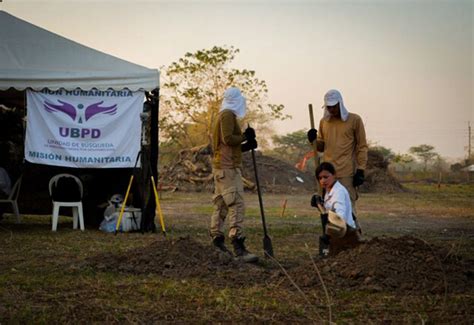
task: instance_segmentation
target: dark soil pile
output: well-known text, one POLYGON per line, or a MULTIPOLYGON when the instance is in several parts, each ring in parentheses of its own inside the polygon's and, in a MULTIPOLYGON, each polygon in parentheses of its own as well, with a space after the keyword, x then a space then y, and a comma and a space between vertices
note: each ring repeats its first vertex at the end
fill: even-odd
MULTIPOLYGON (((163 190, 195 191, 199 192, 204 191, 211 192, 214 188, 212 173, 211 151, 209 146, 198 147, 180 151, 175 162, 162 168, 160 172, 160 183, 163 190)), ((303 172, 291 165, 283 161, 267 156, 262 155, 260 151, 255 152, 257 167, 262 192, 283 193, 309 192, 314 191, 314 178, 312 173, 308 172, 303 172)), ((256 190, 256 184, 251 153, 247 152, 243 154, 243 176, 244 186, 246 190, 256 190)))
MULTIPOLYGON (((474 262, 460 259, 439 248, 413 237, 406 236, 399 238, 375 238, 351 250, 342 251, 338 255, 315 262, 327 287, 333 290, 360 290, 372 292, 412 292, 418 294, 442 294, 446 291, 451 292, 472 292, 474 288, 474 262)), ((221 253, 209 245, 203 245, 186 236, 176 240, 158 239, 149 246, 114 255, 99 255, 87 260, 85 266, 101 271, 112 271, 136 274, 155 274, 170 278, 195 278, 212 280, 216 285, 229 286, 237 286, 257 284, 274 285, 284 282, 289 288, 293 286, 278 266, 270 262, 262 264, 245 264, 221 253)), ((317 288, 321 286, 315 267, 308 257, 298 265, 286 266, 289 275, 302 289, 317 288)))
POLYGON ((369 149, 368 154, 368 159, 367 168, 365 174, 366 179, 364 184, 360 188, 360 192, 371 192, 388 193, 401 192, 405 190, 403 187, 395 177, 388 169, 389 163, 379 151, 371 149, 369 149))
POLYGON ((174 240, 158 239, 147 247, 134 249, 122 254, 112 255, 99 255, 87 260, 85 266, 89 266, 100 271, 112 271, 136 274, 156 274, 164 277, 181 279, 186 278, 192 278, 209 279, 218 284, 239 286, 250 283, 263 283, 268 276, 267 271, 254 264, 247 264, 237 260, 226 254, 222 253, 210 245, 203 245, 186 236, 174 240), (244 278, 240 274, 245 274, 244 278))
MULTIPOLYGON (((163 190, 195 191, 199 192, 203 191, 212 192, 213 188, 211 153, 210 146, 201 146, 180 151, 175 162, 163 167, 160 173, 160 183, 163 190)), ((288 163, 272 157, 263 155, 260 151, 255 151, 260 184, 263 192, 280 193, 290 193, 313 192, 315 187, 314 171, 301 171, 292 165, 288 163)), ((388 163, 380 152, 370 149, 368 153, 368 165, 365 173, 366 181, 359 189, 363 192, 377 192, 390 193, 404 191, 403 187, 393 175, 388 171, 388 163)), ((251 153, 247 152, 243 154, 243 182, 246 190, 255 190, 255 177, 251 153)))
MULTIPOLYGON (((264 191, 275 193, 297 193, 302 191, 309 192, 313 192, 315 188, 315 179, 312 172, 303 172, 291 165, 283 161, 269 156, 265 156, 260 152, 255 152, 258 173, 260 185, 264 191)), ((256 183, 252 157, 250 152, 243 153, 243 176, 253 183, 256 183)))
MULTIPOLYGON (((365 290, 373 292, 413 292, 419 294, 442 294, 446 292, 472 292, 474 288, 474 260, 466 261, 449 255, 447 251, 431 245, 424 241, 410 236, 406 236, 399 238, 375 238, 351 250, 344 251, 333 257, 317 262, 317 266, 321 273, 323 279, 328 287, 349 290, 365 290)), ((291 271, 295 278, 299 280, 302 287, 321 285, 314 266, 309 263, 305 264, 291 271)))

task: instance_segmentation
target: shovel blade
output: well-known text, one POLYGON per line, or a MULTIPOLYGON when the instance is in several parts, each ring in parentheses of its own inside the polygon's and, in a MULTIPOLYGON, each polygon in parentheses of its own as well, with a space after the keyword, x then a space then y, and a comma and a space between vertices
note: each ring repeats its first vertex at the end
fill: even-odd
POLYGON ((269 257, 274 257, 273 248, 272 244, 271 239, 269 236, 265 236, 263 239, 263 244, 265 257, 271 256, 269 257))

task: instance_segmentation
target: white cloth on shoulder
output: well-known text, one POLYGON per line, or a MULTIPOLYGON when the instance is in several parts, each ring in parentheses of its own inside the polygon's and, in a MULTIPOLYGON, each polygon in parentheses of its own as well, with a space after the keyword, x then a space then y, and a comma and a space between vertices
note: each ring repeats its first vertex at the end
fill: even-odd
POLYGON ((239 89, 235 87, 230 87, 224 92, 224 96, 220 110, 221 111, 226 110, 230 110, 239 118, 243 118, 246 113, 246 100, 239 89))

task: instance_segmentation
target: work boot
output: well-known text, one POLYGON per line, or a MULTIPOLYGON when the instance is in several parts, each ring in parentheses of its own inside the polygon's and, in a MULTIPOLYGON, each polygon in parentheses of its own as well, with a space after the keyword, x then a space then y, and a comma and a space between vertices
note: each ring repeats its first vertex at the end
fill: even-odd
POLYGON ((224 236, 220 235, 218 235, 212 239, 212 244, 222 252, 226 254, 228 254, 232 256, 232 252, 226 247, 224 242, 225 240, 224 236))
POLYGON ((329 255, 329 239, 325 236, 320 236, 319 239, 319 254, 320 258, 327 258, 329 255))
POLYGON ((243 262, 248 263, 253 263, 258 261, 258 257, 256 255, 249 252, 244 245, 245 237, 236 237, 232 239, 232 244, 234 248, 234 253, 236 257, 237 258, 242 259, 243 262))

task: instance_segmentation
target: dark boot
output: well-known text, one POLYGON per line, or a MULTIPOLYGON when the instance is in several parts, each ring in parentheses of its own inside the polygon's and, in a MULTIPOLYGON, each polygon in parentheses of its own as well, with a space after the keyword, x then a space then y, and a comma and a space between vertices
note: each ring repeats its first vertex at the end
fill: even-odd
POLYGON ((319 237, 319 255, 321 258, 325 258, 328 257, 329 253, 329 237, 328 239, 327 235, 324 235, 319 237))
POLYGON ((226 254, 232 255, 232 253, 225 245, 225 240, 224 236, 217 236, 212 239, 212 244, 222 252, 226 254))
POLYGON ((232 244, 234 248, 234 252, 236 257, 241 259, 246 263, 253 263, 258 261, 258 257, 256 255, 249 252, 244 245, 245 237, 237 237, 232 239, 232 244))

